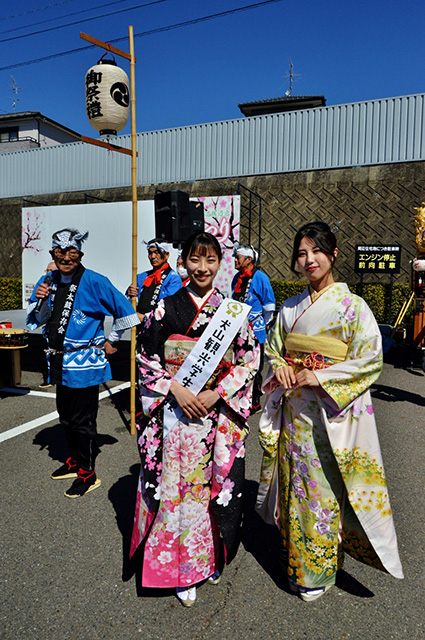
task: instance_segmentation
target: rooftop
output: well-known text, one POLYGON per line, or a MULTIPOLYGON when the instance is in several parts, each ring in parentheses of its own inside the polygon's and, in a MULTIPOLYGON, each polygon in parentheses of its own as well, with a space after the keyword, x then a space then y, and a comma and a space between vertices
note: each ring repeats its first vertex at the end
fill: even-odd
POLYGON ((238 106, 243 114, 246 116, 262 115, 274 113, 278 113, 326 106, 326 100, 324 96, 284 96, 275 98, 268 99, 250 102, 240 103, 238 106))
POLYGON ((45 116, 37 111, 27 111, 23 112, 17 112, 5 114, 0 114, 0 125, 3 123, 8 123, 31 118, 42 121, 55 127, 63 130, 79 138, 80 134, 62 124, 57 122, 50 118, 45 116))

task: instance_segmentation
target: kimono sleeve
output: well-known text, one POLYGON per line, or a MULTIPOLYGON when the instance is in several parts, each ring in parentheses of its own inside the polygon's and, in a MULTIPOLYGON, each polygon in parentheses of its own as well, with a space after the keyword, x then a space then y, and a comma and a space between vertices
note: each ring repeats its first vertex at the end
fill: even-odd
POLYGON ((272 317, 275 310, 276 303, 275 298, 274 292, 271 285, 270 281, 267 275, 261 272, 261 292, 260 299, 262 306, 263 315, 265 320, 265 323, 268 324, 272 317))
POLYGON ((164 282, 160 292, 159 299, 161 299, 166 297, 172 295, 182 288, 182 281, 179 275, 175 271, 171 270, 164 282))
POLYGON ((283 366, 289 366, 283 356, 285 349, 285 340, 287 333, 284 326, 283 317, 283 308, 281 308, 275 323, 268 336, 265 347, 265 353, 268 359, 269 365, 274 373, 279 368, 283 366))
POLYGON ((228 406, 245 419, 249 417, 250 413, 252 392, 252 382, 258 370, 260 362, 260 347, 250 323, 246 321, 234 340, 234 356, 233 365, 227 374, 220 382, 215 389, 228 406))
POLYGON ((145 318, 138 341, 138 354, 136 358, 139 371, 139 390, 143 413, 149 418, 153 410, 157 409, 161 406, 169 392, 171 383, 173 379, 166 371, 164 361, 164 344, 170 333, 167 328, 165 306, 164 300, 160 300, 155 309, 145 318))
POLYGON ((347 309, 346 316, 351 319, 349 323, 349 329, 350 335, 346 360, 322 370, 318 370, 314 372, 321 386, 337 405, 339 409, 343 409, 369 388, 378 379, 383 367, 381 334, 373 314, 363 299, 356 297, 347 309))
POLYGON ((130 301, 117 289, 113 285, 106 277, 103 276, 98 280, 94 278, 90 284, 97 293, 99 301, 106 315, 111 315, 114 319, 111 330, 114 331, 122 331, 141 323, 130 301))

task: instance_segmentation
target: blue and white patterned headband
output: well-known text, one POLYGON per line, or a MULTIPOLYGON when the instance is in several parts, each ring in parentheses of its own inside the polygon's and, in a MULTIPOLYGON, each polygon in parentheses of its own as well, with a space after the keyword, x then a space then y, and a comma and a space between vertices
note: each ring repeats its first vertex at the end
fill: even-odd
POLYGON ((154 240, 149 242, 144 242, 147 246, 147 250, 154 247, 156 248, 163 253, 168 253, 170 252, 170 248, 169 244, 165 242, 161 242, 154 240))
POLYGON ((233 258, 237 254, 247 257, 250 257, 253 261, 253 263, 256 263, 258 258, 258 254, 252 246, 253 245, 242 244, 241 246, 237 241, 234 245, 233 254, 233 258))
POLYGON ((81 252, 82 242, 86 240, 89 234, 88 230, 81 232, 74 229, 64 229, 54 233, 52 237, 52 250, 59 248, 65 250, 70 248, 74 248, 81 252))

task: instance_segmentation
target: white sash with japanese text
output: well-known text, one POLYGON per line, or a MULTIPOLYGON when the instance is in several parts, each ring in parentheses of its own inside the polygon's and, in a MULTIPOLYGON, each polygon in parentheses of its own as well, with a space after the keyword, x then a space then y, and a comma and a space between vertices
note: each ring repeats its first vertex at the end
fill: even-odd
MULTIPOLYGON (((217 310, 208 326, 176 374, 174 380, 190 390, 194 395, 198 394, 212 375, 226 352, 230 344, 250 312, 251 306, 226 297, 217 310)), ((165 402, 164 408, 163 433, 164 438, 184 413, 181 408, 173 397, 165 402)))

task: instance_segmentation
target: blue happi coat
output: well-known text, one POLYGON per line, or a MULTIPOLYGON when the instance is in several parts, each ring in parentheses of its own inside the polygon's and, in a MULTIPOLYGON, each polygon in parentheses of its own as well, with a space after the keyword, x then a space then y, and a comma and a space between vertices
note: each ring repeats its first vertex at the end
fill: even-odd
MULTIPOLYGON (((114 317, 112 330, 120 331, 137 325, 139 321, 133 307, 123 294, 114 287, 107 277, 85 268, 76 291, 74 300, 64 338, 63 349, 62 384, 68 387, 79 388, 101 384, 112 378, 110 365, 101 346, 105 342, 104 325, 105 316, 109 315, 114 317)), ((35 313, 36 304, 35 291, 44 280, 44 275, 36 284, 29 301, 27 311, 27 326, 31 331, 44 324, 43 333, 48 340, 48 322, 51 316, 51 293, 39 313, 35 313)), ((59 272, 53 270, 53 281, 59 272)), ((53 282, 52 289, 56 289, 58 285, 53 282)))
MULTIPOLYGON (((182 281, 179 275, 172 269, 171 270, 166 277, 163 282, 161 288, 160 293, 158 297, 158 301, 175 293, 183 286, 182 281)), ((152 270, 148 271, 137 274, 137 278, 136 285, 138 288, 138 297, 139 299, 144 282, 148 276, 152 274, 152 270)))
MULTIPOLYGON (((255 335, 261 345, 266 341, 267 334, 265 318, 271 317, 275 309, 275 296, 268 276, 259 270, 255 270, 253 275, 245 302, 252 307, 249 317, 253 327, 255 335)), ((236 274, 232 282, 232 296, 239 277, 239 274, 236 274)))

